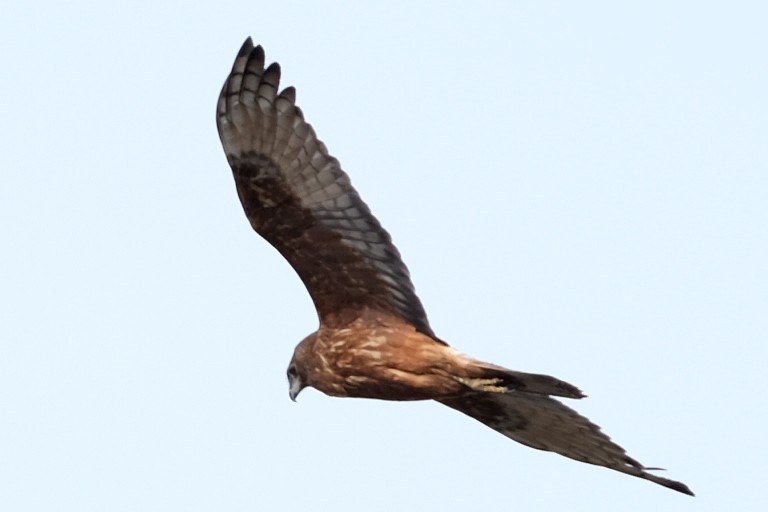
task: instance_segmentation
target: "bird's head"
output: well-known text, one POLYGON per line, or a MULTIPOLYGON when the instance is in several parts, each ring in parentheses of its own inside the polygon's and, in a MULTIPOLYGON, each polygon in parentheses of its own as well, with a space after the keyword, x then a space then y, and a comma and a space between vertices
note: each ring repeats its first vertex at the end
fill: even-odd
POLYGON ((291 400, 295 401, 300 392, 309 385, 307 370, 307 358, 311 349, 309 346, 315 335, 311 335, 306 338, 297 346, 295 350, 287 371, 287 375, 289 384, 289 395, 291 400))
POLYGON ((302 373, 299 369, 298 365, 292 360, 287 371, 287 375, 289 384, 289 396, 294 402, 301 391, 306 385, 305 379, 302 375, 302 373))

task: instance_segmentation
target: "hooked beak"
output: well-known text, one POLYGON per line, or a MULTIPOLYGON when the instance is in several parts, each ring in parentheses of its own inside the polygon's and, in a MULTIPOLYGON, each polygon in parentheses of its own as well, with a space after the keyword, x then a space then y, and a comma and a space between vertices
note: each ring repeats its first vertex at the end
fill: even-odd
POLYGON ((289 395, 291 400, 295 402, 297 397, 301 391, 304 387, 303 383, 299 377, 296 377, 289 380, 289 395))

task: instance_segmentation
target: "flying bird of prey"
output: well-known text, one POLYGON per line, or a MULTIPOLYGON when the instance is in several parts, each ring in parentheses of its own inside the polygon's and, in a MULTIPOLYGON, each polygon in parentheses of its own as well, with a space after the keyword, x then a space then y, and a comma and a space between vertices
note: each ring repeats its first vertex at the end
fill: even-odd
POLYGON ((296 105, 294 87, 279 90, 280 68, 276 62, 265 68, 265 52, 248 38, 239 52, 217 102, 217 128, 235 180, 237 192, 251 226, 286 258, 308 289, 319 316, 320 327, 297 345, 287 372, 291 400, 305 387, 313 387, 331 396, 369 398, 400 401, 432 399, 471 417, 519 443, 642 478, 686 494, 694 495, 685 484, 652 474, 590 421, 550 396, 578 399, 584 396, 577 387, 550 376, 515 371, 467 357, 434 335, 411 281, 408 271, 390 237, 358 195, 337 160, 328 151, 296 105))

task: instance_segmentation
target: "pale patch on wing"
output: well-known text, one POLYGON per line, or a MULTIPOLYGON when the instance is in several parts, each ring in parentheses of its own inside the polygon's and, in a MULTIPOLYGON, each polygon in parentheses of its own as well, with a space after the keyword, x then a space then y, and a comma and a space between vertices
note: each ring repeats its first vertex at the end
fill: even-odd
POLYGON ((499 384, 501 383, 500 379, 494 378, 467 378, 456 376, 454 376, 455 380, 463 384, 474 391, 482 391, 492 393, 503 393, 509 391, 507 387, 499 384))
POLYGON ((373 382, 373 379, 371 377, 359 375, 354 375, 346 377, 346 379, 349 383, 357 385, 366 383, 373 382))
POLYGON ((387 337, 382 335, 368 335, 359 343, 359 347, 363 349, 367 349, 384 346, 387 342, 387 337))

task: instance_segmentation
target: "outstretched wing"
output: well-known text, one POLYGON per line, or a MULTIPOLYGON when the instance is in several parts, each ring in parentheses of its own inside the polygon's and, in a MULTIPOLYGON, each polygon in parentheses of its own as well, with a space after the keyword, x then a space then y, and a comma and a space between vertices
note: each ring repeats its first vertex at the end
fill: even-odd
POLYGON ((521 392, 505 393, 469 393, 460 397, 438 400, 444 404, 470 416, 506 436, 529 447, 554 452, 579 461, 601 466, 644 479, 689 495, 694 495, 685 484, 651 474, 646 467, 627 455, 624 449, 615 443, 595 424, 560 402, 547 396, 521 392))
POLYGON ((331 156, 295 103, 295 90, 291 86, 278 93, 280 69, 276 62, 264 68, 265 55, 261 45, 254 48, 249 37, 242 46, 220 95, 217 108, 217 122, 220 138, 233 172, 239 197, 252 227, 286 258, 301 278, 310 293, 322 323, 332 325, 340 323, 344 315, 365 310, 381 311, 402 318, 423 333, 433 336, 424 310, 415 293, 408 271, 391 239, 356 192, 335 158, 331 156))

